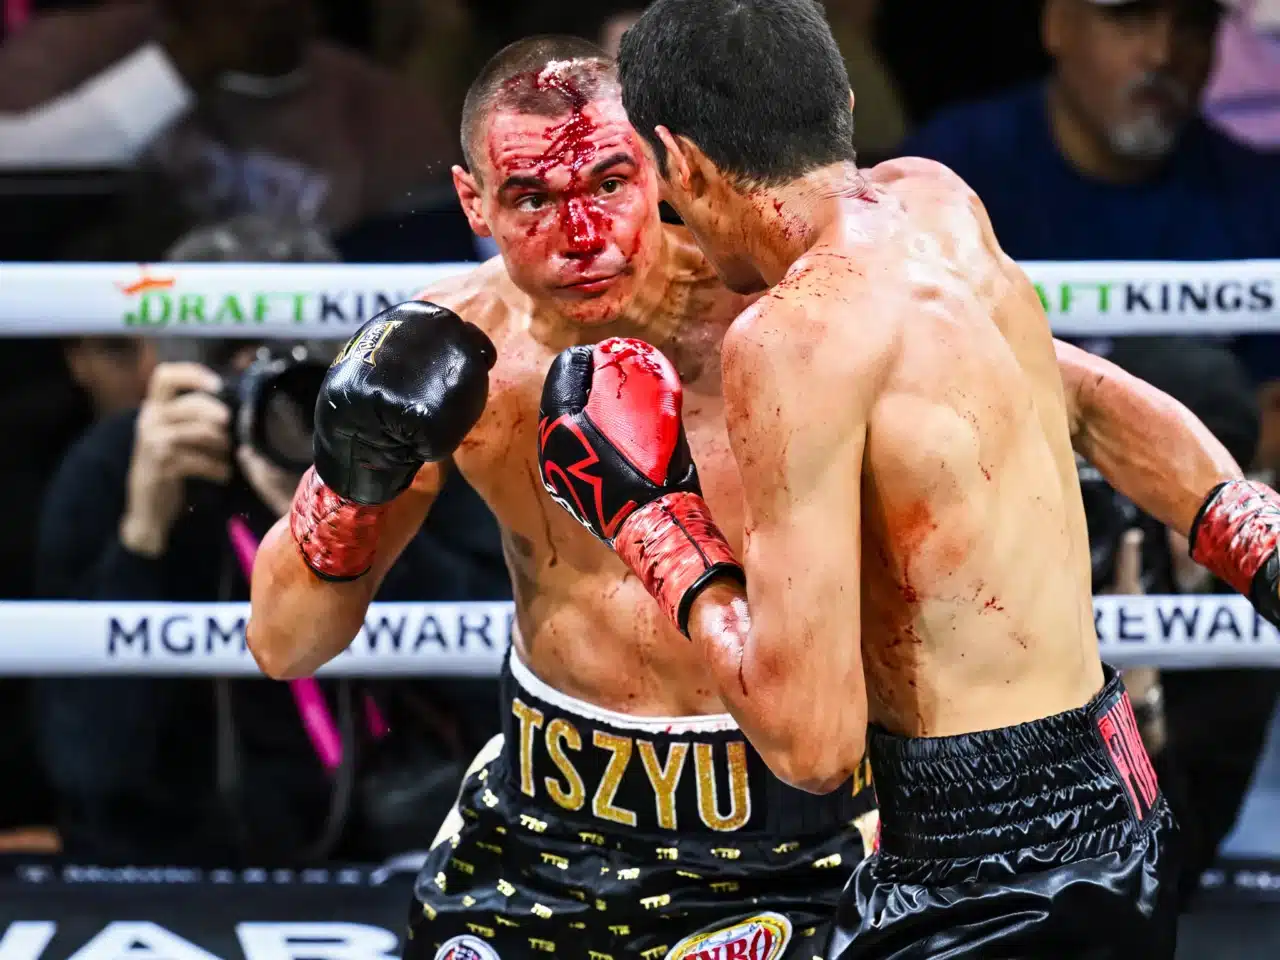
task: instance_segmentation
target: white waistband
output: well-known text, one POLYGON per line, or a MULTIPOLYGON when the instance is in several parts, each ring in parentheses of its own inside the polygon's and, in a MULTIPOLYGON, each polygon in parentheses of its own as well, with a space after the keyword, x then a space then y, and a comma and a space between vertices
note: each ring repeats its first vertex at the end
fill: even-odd
POLYGON ((726 713, 719 714, 676 717, 640 717, 605 709, 562 693, 538 678, 521 660, 513 647, 509 656, 510 669, 518 685, 532 696, 574 715, 616 728, 638 730, 654 734, 685 734, 723 732, 738 729, 738 725, 731 715, 726 713))

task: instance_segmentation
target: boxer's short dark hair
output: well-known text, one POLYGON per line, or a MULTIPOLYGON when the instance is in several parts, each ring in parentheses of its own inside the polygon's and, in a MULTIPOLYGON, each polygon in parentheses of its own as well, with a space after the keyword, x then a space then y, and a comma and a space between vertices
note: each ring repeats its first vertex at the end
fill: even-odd
POLYGON ((469 88, 464 101, 461 123, 461 145, 468 169, 478 176, 480 172, 473 162, 473 146, 489 111, 494 107, 508 106, 523 112, 546 116, 556 116, 569 111, 572 106, 558 89, 539 88, 536 84, 512 84, 513 80, 522 76, 535 77, 550 63, 556 61, 574 61, 573 65, 561 73, 589 100, 606 93, 616 96, 618 92, 613 60, 601 47, 580 37, 548 34, 534 36, 517 41, 502 49, 487 62, 469 88))
POLYGON ((814 0, 656 0, 623 36, 618 60, 624 104, 632 124, 653 148, 665 173, 665 151, 653 130, 658 124, 694 142, 721 170, 744 183, 775 186, 820 167, 854 158, 852 117, 849 105, 849 83, 843 59, 820 7, 814 0))

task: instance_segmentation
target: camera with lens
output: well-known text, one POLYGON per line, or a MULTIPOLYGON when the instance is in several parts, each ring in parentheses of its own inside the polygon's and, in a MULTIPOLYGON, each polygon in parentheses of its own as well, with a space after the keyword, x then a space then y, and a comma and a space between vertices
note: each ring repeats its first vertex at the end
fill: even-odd
POLYGON ((231 409, 232 444, 248 446, 271 464, 289 472, 301 474, 311 465, 315 405, 329 364, 304 345, 294 345, 287 348, 268 346, 259 347, 252 361, 243 371, 224 373, 224 386, 218 397, 231 409))

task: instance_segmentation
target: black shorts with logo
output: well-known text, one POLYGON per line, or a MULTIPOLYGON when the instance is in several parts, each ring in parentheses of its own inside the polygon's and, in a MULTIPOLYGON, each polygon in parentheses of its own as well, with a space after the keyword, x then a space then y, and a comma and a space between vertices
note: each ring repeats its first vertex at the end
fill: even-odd
POLYGON ((1087 706, 1030 723, 957 737, 908 739, 873 730, 870 746, 880 804, 880 849, 856 868, 837 916, 828 960, 867 960, 1060 958, 1064 960, 1164 960, 1174 957, 1179 859, 1176 826, 1140 739, 1130 701, 1116 672, 1107 667, 1104 687, 1087 706))
POLYGON ((843 789, 822 798, 791 788, 774 777, 728 716, 644 720, 596 708, 551 690, 512 656, 504 670, 504 732, 478 756, 417 880, 405 956, 414 960, 488 960, 551 956, 568 960, 662 960, 667 957, 767 960, 821 955, 841 888, 874 839, 874 803, 867 764, 843 789))

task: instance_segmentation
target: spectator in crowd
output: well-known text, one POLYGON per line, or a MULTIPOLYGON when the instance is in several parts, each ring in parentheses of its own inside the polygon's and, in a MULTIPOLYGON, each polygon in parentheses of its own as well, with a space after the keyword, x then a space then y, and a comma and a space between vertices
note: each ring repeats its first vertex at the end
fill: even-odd
POLYGON ((1280 147, 1280 0, 1241 0, 1239 7, 1230 14, 1219 33, 1215 70, 1206 94, 1206 113, 1213 124, 1236 139, 1259 149, 1275 150, 1280 147))
POLYGON ((1214 0, 1046 0, 1042 20, 1043 40, 1055 63, 1050 80, 942 113, 904 143, 901 153, 940 160, 961 175, 984 201, 1002 246, 1014 258, 1028 260, 1195 260, 1280 257, 1280 161, 1234 142, 1205 123, 1197 108, 1209 74, 1222 6, 1214 0))
MULTIPOLYGON (((59 801, 59 825, 68 854, 102 861, 235 862, 244 856, 277 863, 302 858, 333 821, 326 771, 309 744, 287 686, 258 679, 235 682, 144 678, 39 679, 35 703, 40 752, 59 801)), ((258 536, 287 508, 301 470, 285 471, 233 431, 223 389, 265 345, 238 341, 176 339, 156 343, 162 362, 154 370, 142 408, 102 420, 68 453, 46 495, 37 560, 39 584, 47 597, 116 601, 207 601, 247 599, 247 578, 227 532, 233 519, 258 536)), ((464 488, 410 546, 383 585, 380 600, 504 599, 510 596, 496 528, 473 493, 464 488)), ((404 844, 425 843, 451 803, 466 758, 494 728, 497 692, 483 686, 428 684, 429 721, 404 726, 423 738, 397 758, 381 747, 376 773, 385 784, 417 780, 421 823, 411 823, 404 844)), ((333 259, 326 242, 312 230, 274 228, 251 216, 201 232, 175 249, 186 258, 236 261, 333 259)), ((387 802, 387 790, 366 790, 371 802, 354 814, 384 833, 388 820, 407 815, 387 802)), ((291 437, 310 453, 308 434, 294 429, 291 437)))
POLYGON ((311 0, 138 0, 39 16, 0 48, 0 115, 9 114, 8 127, 0 127, 0 156, 25 165, 148 163, 179 185, 185 205, 201 218, 220 219, 248 211, 339 228, 405 200, 412 189, 444 179, 459 150, 456 139, 427 91, 418 91, 358 56, 314 38, 311 0))

